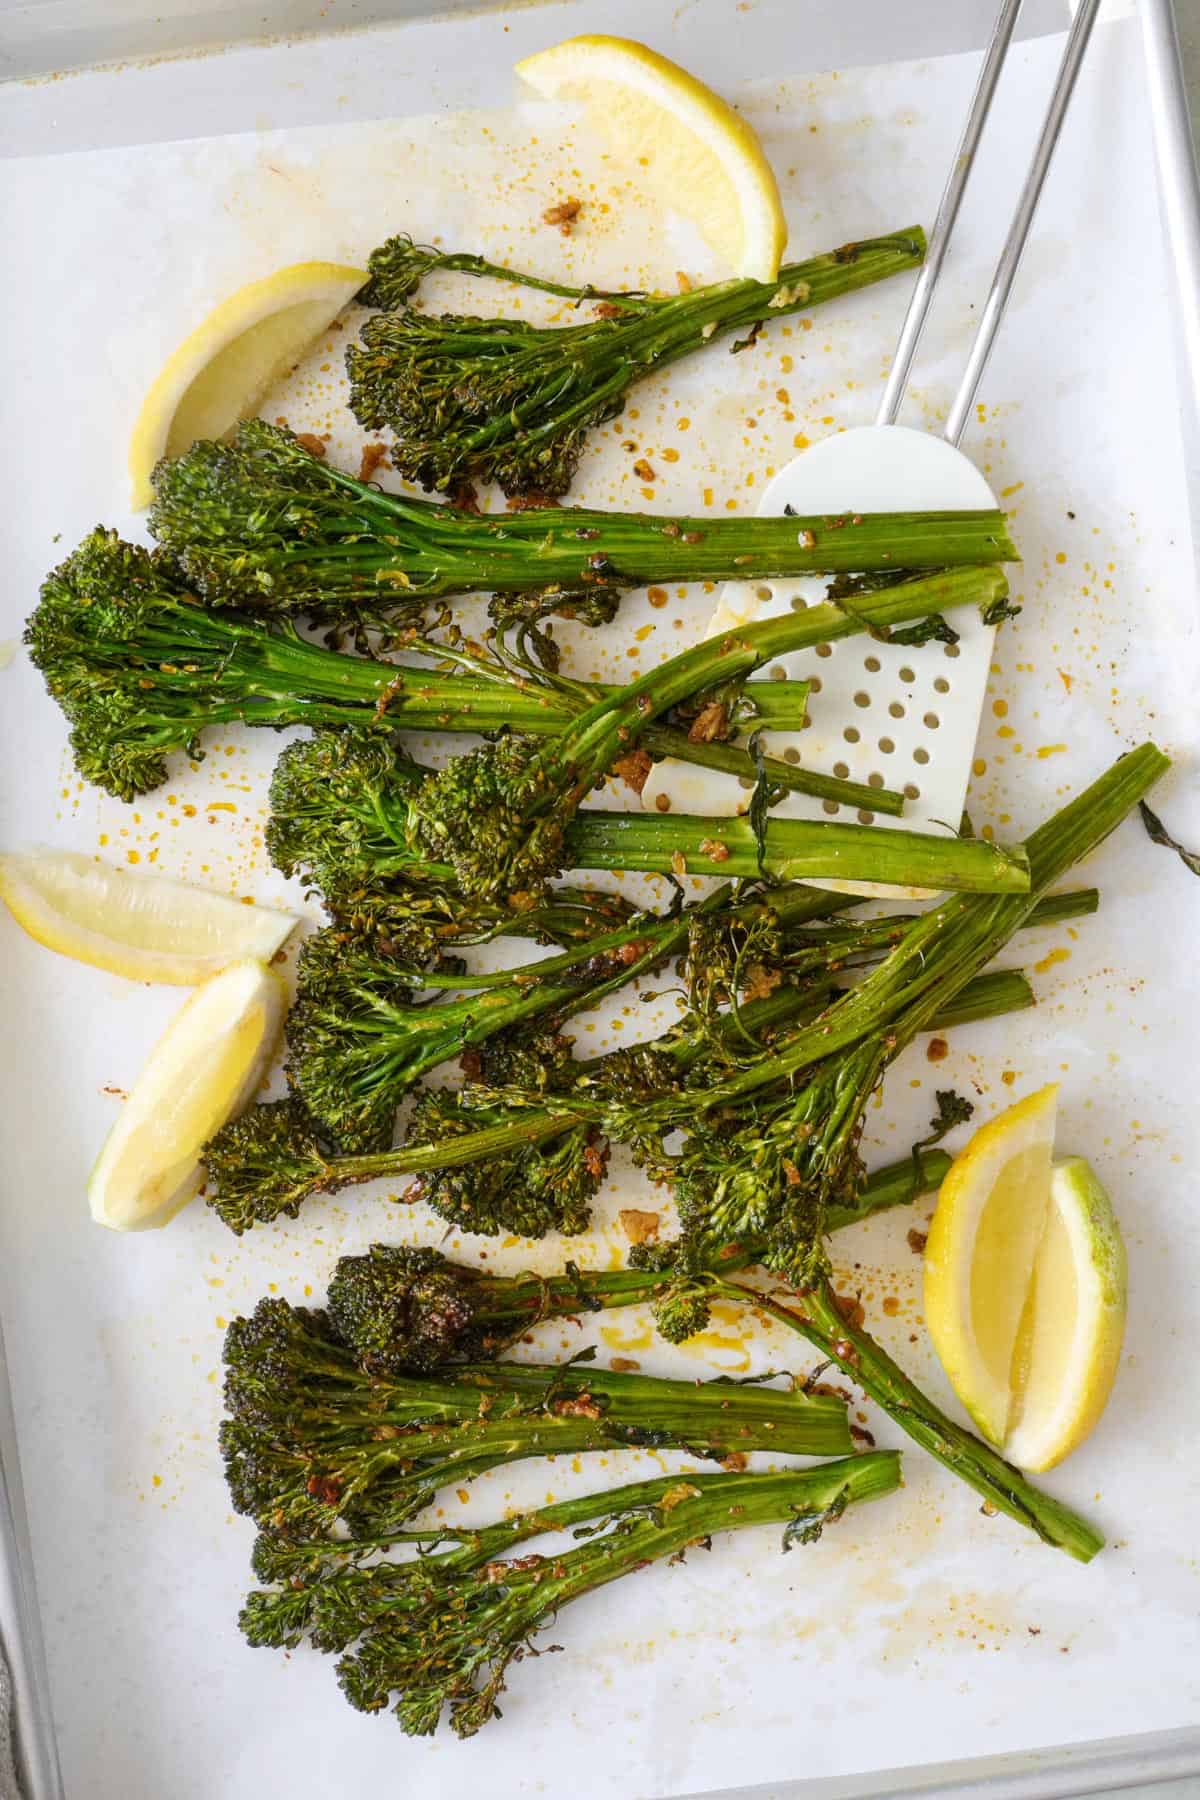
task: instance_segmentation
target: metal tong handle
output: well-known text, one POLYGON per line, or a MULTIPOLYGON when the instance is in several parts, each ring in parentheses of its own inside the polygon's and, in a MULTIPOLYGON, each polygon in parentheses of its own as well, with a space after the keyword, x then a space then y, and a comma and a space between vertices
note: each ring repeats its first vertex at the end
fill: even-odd
MULTIPOLYGON (((961 441, 1009 297, 1101 0, 1081 0, 1070 28, 1042 129, 1019 197, 957 393, 951 407, 942 436, 955 446, 961 441)), ((913 362, 1016 23, 1022 0, 1002 1, 940 204, 926 257, 907 310, 876 422, 885 425, 895 423, 906 390, 913 362)))

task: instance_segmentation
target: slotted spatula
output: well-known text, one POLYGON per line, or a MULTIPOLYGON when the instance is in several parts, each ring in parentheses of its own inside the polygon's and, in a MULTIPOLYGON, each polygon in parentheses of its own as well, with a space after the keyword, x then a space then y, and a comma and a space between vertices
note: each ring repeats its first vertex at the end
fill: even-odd
MULTIPOLYGON (((945 188, 924 264, 914 289, 875 424, 839 432, 813 446, 782 469, 764 490, 758 512, 778 515, 789 505, 801 514, 992 507, 998 504, 983 476, 959 448, 998 331, 1100 2, 1082 0, 1070 29, 1046 115, 960 383, 940 437, 895 423, 1022 1, 1003 0, 945 188)), ((932 831, 956 828, 962 815, 996 631, 968 610, 952 620, 960 641, 908 649, 858 636, 786 659, 785 674, 813 681, 808 728, 792 737, 772 733, 770 752, 862 782, 905 792, 904 818, 876 822, 932 831)), ((655 766, 642 791, 642 806, 711 815, 736 810, 748 798, 735 779, 670 761, 655 766)), ((824 598, 823 583, 811 580, 725 584, 708 633, 824 598)), ((796 817, 843 811, 833 803, 788 794, 779 809, 796 817)))

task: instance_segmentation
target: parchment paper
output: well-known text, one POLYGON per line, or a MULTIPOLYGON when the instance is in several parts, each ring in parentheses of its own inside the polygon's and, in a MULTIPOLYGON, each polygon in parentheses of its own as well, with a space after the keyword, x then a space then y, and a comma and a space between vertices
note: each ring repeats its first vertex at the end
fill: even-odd
MULTIPOLYGON (((82 1188, 96 1147, 180 994, 134 987, 44 953, 2 919, 0 1283, 68 1791, 82 1796, 226 1800, 416 1790, 454 1800, 476 1795, 656 1796, 1049 1744, 1191 1722, 1198 1712, 1197 1448, 1196 981, 1193 880, 1133 824, 1086 871, 1105 891, 1101 917, 1014 947, 1040 994, 1036 1013, 955 1034, 945 1063, 908 1053, 869 1122, 871 1160, 901 1154, 931 1111, 935 1085, 972 1091, 981 1118, 1047 1079, 1062 1080, 1062 1147, 1086 1149, 1114 1194, 1130 1244, 1132 1290, 1127 1355, 1103 1426, 1049 1485, 1102 1522, 1112 1546, 1085 1570, 1028 1539, 912 1450, 903 1493, 783 1561, 771 1533, 737 1539, 579 1604, 554 1629, 568 1652, 515 1670, 503 1721, 472 1743, 416 1743, 344 1706, 325 1658, 248 1651, 235 1629, 252 1532, 229 1512, 215 1448, 222 1329, 266 1290, 317 1298, 337 1254, 379 1238, 437 1241, 441 1227, 369 1190, 313 1203, 296 1223, 237 1242, 198 1204, 161 1234, 119 1239, 89 1224, 82 1188)), ((168 351, 227 291, 296 258, 357 259, 392 229, 606 282, 702 279, 717 271, 564 112, 529 104, 508 112, 229 137, 7 164, 1 229, 11 257, 7 299, 3 637, 16 639, 43 570, 99 518, 125 527, 124 446, 142 393, 168 351), (569 241, 539 222, 544 207, 572 192, 586 201, 581 227, 569 241)), ((968 448, 1014 513, 1024 614, 999 637, 970 807, 977 826, 1018 837, 1125 748, 1152 732, 1183 764, 1160 801, 1180 836, 1197 829, 1195 580, 1168 340, 1164 271, 1136 29, 1125 23, 1098 31, 968 448)), ((644 387, 586 458, 576 497, 604 504, 751 510, 754 488, 805 439, 869 419, 906 297, 898 283, 768 331, 750 354, 705 356, 644 387), (658 472, 644 495, 625 441, 658 472)), ((279 740, 231 733, 136 808, 84 791, 69 768, 61 722, 21 654, 0 677, 3 840, 80 846, 274 903, 290 897, 261 855, 266 780, 279 740)), ((975 70, 972 58, 765 83, 741 96, 784 182, 795 255, 931 216, 975 70)), ((1049 40, 1014 50, 908 415, 935 426, 962 357, 1059 49, 1049 40)), ((933 1391, 946 1394, 921 1331, 918 1264, 905 1240, 929 1206, 842 1238, 837 1252, 878 1333, 933 1391)), ((668 1354, 637 1316, 599 1325, 599 1347, 662 1372, 797 1366, 796 1345, 723 1316, 699 1345, 668 1354)), ((660 606, 632 598, 615 632, 572 644, 572 668, 598 674, 641 669, 696 636, 712 596, 672 592, 660 606)), ((631 1454, 505 1473, 444 1505, 453 1521, 632 1475, 665 1459, 631 1454)), ((334 333, 267 414, 330 433, 330 451, 355 467, 362 436, 340 410, 341 333, 334 333)), ((615 1160, 596 1235, 571 1253, 604 1265, 619 1258, 618 1205, 660 1204, 615 1160)), ((628 1000, 578 1029, 586 1051, 652 1032, 672 1011, 628 1000)), ((566 1245, 487 1247, 496 1267, 560 1261, 566 1245)), ((546 1329, 543 1349, 579 1348, 588 1331, 546 1329)), ((447 1247, 474 1256, 486 1246, 451 1233, 447 1247)), ((762 66, 789 66, 784 40, 762 66)))

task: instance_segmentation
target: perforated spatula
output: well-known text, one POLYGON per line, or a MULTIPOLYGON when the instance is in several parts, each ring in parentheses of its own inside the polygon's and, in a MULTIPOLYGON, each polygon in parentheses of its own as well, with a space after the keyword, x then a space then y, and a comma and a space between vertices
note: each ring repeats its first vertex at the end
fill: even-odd
MULTIPOLYGON (((875 425, 837 432, 794 459, 764 489, 758 512, 778 515, 788 506, 801 514, 993 507, 998 504, 982 474, 958 448, 1000 324, 1100 1, 1082 0, 1071 27, 1045 118, 956 396, 940 437, 895 423, 1022 1, 1003 0, 939 207, 925 262, 915 286, 875 425)), ((780 673, 811 680, 814 693, 805 730, 792 737, 771 733, 770 752, 871 785, 904 791, 904 817, 876 821, 921 830, 955 829, 961 820, 996 630, 966 609, 952 620, 959 642, 911 649, 857 637, 789 657, 780 673)), ((642 791, 642 806, 712 815, 735 810, 748 799, 735 779, 670 761, 655 766, 642 791)), ((823 584, 810 580, 725 584, 708 633, 824 598, 823 584)), ((789 794, 780 809, 798 817, 840 812, 838 805, 789 794)))

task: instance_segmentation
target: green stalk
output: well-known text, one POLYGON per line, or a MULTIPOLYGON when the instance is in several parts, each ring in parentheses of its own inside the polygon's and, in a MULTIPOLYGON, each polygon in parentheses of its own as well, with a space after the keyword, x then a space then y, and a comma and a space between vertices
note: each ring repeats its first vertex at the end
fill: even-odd
POLYGON ((1037 1488, 995 1450, 944 1414, 902 1371, 868 1332, 846 1316, 828 1282, 802 1296, 794 1307, 722 1280, 714 1284, 713 1293, 759 1310, 786 1329, 797 1332, 829 1358, 927 1452, 981 1495, 987 1504, 1027 1527, 1046 1543, 1063 1550, 1076 1559, 1087 1563, 1103 1546, 1103 1536, 1065 1506, 1037 1488))
POLYGON ((155 471, 156 499, 149 521, 152 534, 172 553, 204 603, 275 615, 304 615, 354 628, 425 617, 430 601, 460 593, 541 594, 569 609, 651 583, 765 579, 828 572, 929 570, 1012 561, 1017 554, 1001 513, 994 510, 739 519, 630 514, 557 507, 483 516, 377 489, 312 458, 286 430, 250 420, 231 443, 201 442, 155 471))
POLYGON ((803 311, 920 264, 926 251, 923 231, 912 229, 784 266, 775 281, 733 280, 663 297, 630 294, 604 295, 527 276, 476 257, 419 250, 404 238, 393 239, 371 256, 372 278, 363 291, 368 303, 398 309, 368 321, 347 357, 352 409, 366 429, 390 428, 399 441, 392 462, 402 473, 431 487, 449 488, 474 476, 499 481, 507 492, 563 493, 571 480, 587 430, 620 412, 631 384, 736 330, 748 330, 745 348, 769 319, 803 311), (603 300, 601 315, 572 325, 538 327, 519 320, 427 315, 403 306, 426 273, 437 267, 458 269, 582 301, 603 300))
POLYGON ((1033 1006, 1037 1002, 1026 978, 1020 971, 1008 970, 979 974, 944 1004, 928 1022, 928 1029, 936 1033, 959 1025, 1010 1014, 1033 1006))
MULTIPOLYGON (((903 793, 817 772, 774 756, 763 757, 762 772, 774 787, 885 816, 900 816, 905 808, 903 793)), ((693 742, 684 732, 652 725, 641 733, 641 745, 655 757, 668 756, 696 766, 705 767, 746 780, 758 773, 746 751, 733 744, 693 742)), ((767 685, 755 682, 753 688, 767 685)))
POLYGON ((800 1030, 787 1044, 710 1090, 712 1107, 738 1103, 763 1086, 798 1073, 879 1032, 881 1021, 888 1021, 892 1056, 936 1015, 1029 918, 1052 884, 1103 841, 1170 765, 1167 757, 1150 742, 1127 754, 1029 838, 1024 847, 1030 865, 1030 889, 1024 894, 952 897, 919 918, 895 951, 813 1026, 800 1030))
POLYGON ((580 812, 566 829, 564 855, 571 868, 753 879, 764 874, 773 881, 877 882, 897 886, 968 892, 1023 893, 1028 879, 1023 852, 981 839, 941 838, 928 833, 826 821, 767 818, 760 843, 748 817, 717 819, 678 814, 580 812))
POLYGON ((496 1714, 509 1663, 537 1653, 532 1640, 572 1600, 663 1559, 674 1562, 719 1530, 783 1524, 783 1549, 812 1542, 850 1506, 894 1492, 901 1482, 897 1455, 877 1452, 800 1471, 666 1476, 555 1506, 469 1534, 431 1531, 423 1539, 428 1553, 403 1562, 346 1563, 345 1556, 369 1553, 373 1540, 318 1558, 309 1544, 274 1556, 269 1541, 256 1548, 256 1570, 281 1576, 283 1587, 251 1593, 238 1621, 252 1645, 295 1646, 307 1636, 322 1650, 343 1651, 337 1672, 343 1694, 356 1709, 373 1714, 391 1706, 405 1733, 425 1736, 436 1730, 447 1702, 456 1735, 471 1737, 496 1714), (497 1552, 550 1531, 573 1530, 578 1543, 565 1550, 503 1562, 497 1552))
MULTIPOLYGON (((739 301, 744 310, 730 320, 730 328, 796 312, 923 262, 926 245, 924 230, 916 224, 905 231, 845 245, 833 252, 782 266, 774 282, 736 279, 664 296, 624 290, 613 291, 561 283, 495 263, 472 253, 442 251, 417 245, 404 236, 396 236, 371 254, 368 264, 370 278, 357 297, 360 304, 389 312, 398 308, 412 297, 423 279, 436 270, 465 272, 580 302, 605 302, 630 317, 700 316, 707 320, 718 301, 724 309, 739 301), (802 284, 809 288, 808 295, 795 294, 781 305, 771 304, 802 284)), ((463 320, 464 324, 491 325, 492 321, 463 320)), ((494 321, 501 328, 512 322, 494 321)))
MULTIPOLYGON (((374 1179, 397 1179, 484 1164, 524 1146, 544 1143, 592 1119, 597 1108, 589 1100, 565 1096, 550 1109, 513 1107, 505 1122, 432 1142, 378 1151, 338 1155, 327 1153, 311 1133, 300 1142, 291 1137, 291 1121, 279 1119, 288 1137, 286 1145, 258 1142, 255 1120, 279 1117, 277 1107, 261 1106, 226 1128, 203 1152, 209 1180, 208 1202, 238 1235, 255 1224, 296 1211, 311 1194, 341 1190, 374 1179)), ((1009 972, 1001 985, 986 978, 967 986, 945 1018, 935 1014, 927 1028, 937 1030, 1032 1004, 1032 994, 1020 972, 1009 972)), ((740 1014, 743 1030, 758 1033, 820 1017, 830 996, 815 998, 805 990, 783 986, 764 999, 744 1005, 740 1014)), ((685 1035, 674 1042, 669 1036, 653 1044, 685 1069, 703 1054, 703 1045, 685 1035)), ((861 1196, 844 1214, 844 1223, 863 1216, 861 1196)), ((897 1197, 887 1204, 902 1204, 903 1192, 890 1175, 887 1191, 897 1197)), ((834 1205, 827 1217, 842 1219, 843 1211, 834 1205)), ((580 1074, 586 1074, 590 1065, 580 1064, 580 1074)))

